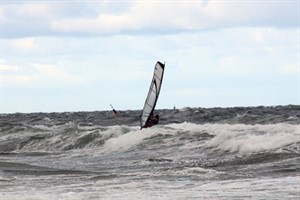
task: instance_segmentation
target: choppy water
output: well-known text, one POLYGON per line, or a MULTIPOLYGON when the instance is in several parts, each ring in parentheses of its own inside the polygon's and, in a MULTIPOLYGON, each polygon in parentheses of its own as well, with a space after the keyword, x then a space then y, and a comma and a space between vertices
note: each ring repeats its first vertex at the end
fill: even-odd
POLYGON ((139 111, 121 111, 118 119, 114 119, 112 111, 94 112, 10 114, 1 114, 0 153, 0 184, 1 200, 38 199, 183 199, 300 199, 300 169, 299 165, 300 151, 300 106, 277 106, 268 107, 213 108, 209 109, 197 108, 187 108, 179 110, 159 110, 161 121, 160 125, 151 128, 140 130, 139 125, 139 111))

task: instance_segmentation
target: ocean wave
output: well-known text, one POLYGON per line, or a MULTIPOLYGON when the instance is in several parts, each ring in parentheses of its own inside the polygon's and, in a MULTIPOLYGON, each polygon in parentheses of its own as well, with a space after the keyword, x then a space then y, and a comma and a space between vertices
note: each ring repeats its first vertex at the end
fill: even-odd
POLYGON ((284 123, 264 125, 226 124, 203 124, 185 123, 164 125, 160 125, 147 129, 140 130, 138 126, 84 126, 73 123, 67 123, 62 125, 50 127, 46 126, 26 126, 22 127, 18 124, 17 131, 1 134, 0 139, 0 152, 11 152, 15 151, 19 152, 34 151, 63 151, 75 149, 90 148, 99 148, 106 152, 113 151, 121 151, 131 149, 170 149, 175 148, 186 151, 196 149, 215 151, 244 154, 286 149, 290 146, 290 151, 295 151, 299 153, 299 149, 293 147, 300 143, 299 125, 288 124, 284 123))

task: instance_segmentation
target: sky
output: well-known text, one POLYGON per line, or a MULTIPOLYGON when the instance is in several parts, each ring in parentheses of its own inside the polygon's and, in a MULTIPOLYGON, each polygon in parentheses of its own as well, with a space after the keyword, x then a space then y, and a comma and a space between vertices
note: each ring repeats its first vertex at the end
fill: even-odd
POLYGON ((191 107, 201 107, 268 106, 300 104, 299 41, 299 24, 300 0, 182 0, 166 1, 150 0, 146 1, 112 0, 89 0, 85 1, 73 0, 47 0, 1 0, 1 59, 1 98, 0 113, 31 112, 58 112, 110 110, 110 103, 118 110, 139 110, 143 107, 152 78, 155 62, 160 61, 166 63, 164 78, 157 108, 164 109, 191 107))

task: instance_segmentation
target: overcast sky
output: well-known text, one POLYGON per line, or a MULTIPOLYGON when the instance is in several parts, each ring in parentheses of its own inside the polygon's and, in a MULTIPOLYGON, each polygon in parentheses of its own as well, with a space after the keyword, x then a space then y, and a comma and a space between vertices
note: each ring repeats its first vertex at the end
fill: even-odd
POLYGON ((78 1, 1 0, 1 113, 26 112, 49 112, 109 110, 111 103, 118 110, 142 109, 151 82, 154 66, 157 61, 166 62, 165 76, 157 108, 208 107, 219 107, 299 104, 299 15, 300 5, 299 0, 271 0, 253 1, 245 0, 151 1, 110 1, 106 0, 78 1))

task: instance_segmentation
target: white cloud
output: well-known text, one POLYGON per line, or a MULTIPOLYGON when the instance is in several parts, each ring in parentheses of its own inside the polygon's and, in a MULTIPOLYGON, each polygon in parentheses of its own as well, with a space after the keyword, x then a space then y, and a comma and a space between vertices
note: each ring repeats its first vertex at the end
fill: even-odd
POLYGON ((20 68, 19 67, 15 65, 11 65, 7 64, 6 63, 2 58, 0 61, 1 65, 0 66, 0 71, 16 71, 20 68))
POLYGON ((103 34, 119 32, 123 30, 126 24, 127 24, 126 21, 128 21, 125 16, 118 16, 107 14, 104 16, 99 16, 95 19, 70 19, 53 21, 51 24, 51 27, 53 30, 65 32, 74 32, 72 31, 78 32, 99 33, 103 34))
MULTIPOLYGON (((39 17, 39 18, 43 17, 50 18, 52 14, 51 13, 53 12, 51 4, 50 4, 48 3, 38 3, 34 2, 36 3, 25 3, 21 5, 23 6, 16 6, 18 9, 18 13, 15 13, 20 16, 35 17, 39 17)), ((52 5, 56 5, 54 4, 52 4, 52 5)))
POLYGON ((30 87, 51 86, 57 87, 57 85, 66 84, 66 85, 71 84, 76 84, 81 83, 85 80, 84 76, 72 73, 67 71, 61 67, 55 65, 36 63, 32 63, 28 64, 25 64, 23 67, 15 65, 4 65, 4 69, 1 70, 7 70, 2 73, 2 79, 4 86, 8 88, 11 86, 25 86, 30 87), (27 72, 30 71, 30 73, 27 72))
POLYGON ((221 57, 218 62, 218 64, 215 69, 215 73, 220 75, 229 77, 234 76, 240 77, 241 76, 245 76, 247 77, 252 74, 255 73, 259 72, 261 69, 257 69, 261 66, 260 65, 256 67, 253 62, 251 63, 248 58, 244 58, 239 56, 241 55, 237 55, 233 56, 221 57))
POLYGON ((31 65, 36 69, 38 70, 38 75, 41 82, 42 80, 43 79, 47 79, 51 82, 59 81, 65 83, 74 83, 84 81, 84 77, 83 76, 70 73, 61 67, 59 66, 46 64, 36 63, 32 63, 31 65))
POLYGON ((4 87, 8 87, 12 85, 18 85, 29 84, 33 82, 34 81, 34 77, 22 72, 22 67, 18 65, 14 64, 8 63, 4 60, 1 59, 1 69, 0 67, 1 73, 1 85, 2 83, 4 87))
POLYGON ((2 82, 4 87, 8 87, 14 85, 20 85, 24 86, 24 84, 28 85, 29 84, 33 84, 35 79, 34 78, 34 77, 26 75, 22 75, 14 74, 16 75, 10 74, 6 74, 8 75, 3 75, 2 78, 2 82))
POLYGON ((35 46, 34 39, 35 38, 25 38, 21 39, 18 39, 13 41, 12 44, 14 46, 19 50, 24 51, 28 51, 33 50, 35 46))
POLYGON ((2 22, 5 23, 12 23, 25 22, 28 20, 26 19, 31 19, 40 20, 45 19, 49 20, 50 18, 54 17, 55 11, 59 6, 63 5, 56 2, 55 3, 45 2, 22 2, 24 3, 18 2, 2 2, 2 16, 4 17, 2 22))
POLYGON ((98 34, 102 34, 140 32, 156 32, 162 31, 166 32, 173 31, 204 30, 206 29, 230 27, 235 26, 281 26, 297 26, 297 9, 294 7, 298 4, 291 2, 287 3, 273 2, 253 2, 249 1, 239 2, 235 1, 231 2, 212 0, 205 3, 201 1, 173 2, 153 2, 137 1, 127 12, 119 13, 101 13, 95 18, 83 17, 72 19, 57 19, 51 22, 51 28, 56 31, 61 32, 74 32, 98 34), (289 16, 284 13, 289 11, 289 16))
MULTIPOLYGON (((287 64, 283 66, 282 66, 279 70, 281 74, 286 75, 297 75, 298 73, 298 76, 300 71, 299 66, 296 65, 298 64, 287 64)), ((300 78, 299 76, 298 78, 300 78)))

